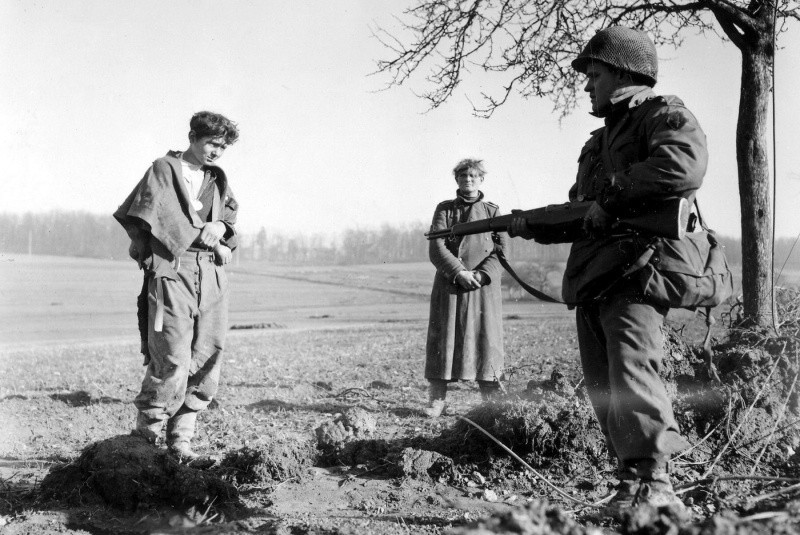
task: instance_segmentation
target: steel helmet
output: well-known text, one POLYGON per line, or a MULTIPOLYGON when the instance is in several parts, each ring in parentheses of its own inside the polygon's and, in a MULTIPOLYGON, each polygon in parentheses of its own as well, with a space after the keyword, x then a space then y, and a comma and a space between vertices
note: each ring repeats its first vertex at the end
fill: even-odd
POLYGON ((593 60, 602 62, 623 71, 640 75, 652 86, 656 84, 658 68, 657 56, 655 46, 648 36, 642 31, 620 26, 613 26, 597 32, 589 41, 582 51, 570 64, 577 72, 586 73, 587 65, 593 60))

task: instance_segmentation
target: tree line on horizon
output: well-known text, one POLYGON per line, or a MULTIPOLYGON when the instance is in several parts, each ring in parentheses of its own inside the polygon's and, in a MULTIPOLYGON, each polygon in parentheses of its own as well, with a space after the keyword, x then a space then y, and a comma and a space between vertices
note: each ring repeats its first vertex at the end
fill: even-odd
MULTIPOLYGON (((420 262, 428 262, 428 243, 423 233, 429 229, 425 223, 419 222, 393 225, 384 224, 377 228, 348 228, 332 238, 317 234, 289 234, 268 231, 264 226, 257 233, 240 235, 240 245, 236 252, 237 261, 331 265, 420 262)), ((45 213, 0 214, 0 252, 11 254, 31 254, 121 260, 128 259, 128 238, 121 226, 111 217, 87 212, 54 210, 45 213)), ((565 262, 569 251, 569 244, 543 245, 530 241, 511 239, 506 255, 512 262, 530 261, 555 266, 565 262)), ((793 238, 777 238, 775 245, 776 270, 780 271, 784 264, 790 269, 800 269, 800 247, 793 238)), ((728 259, 734 265, 741 266, 741 239, 721 236, 719 241, 725 246, 728 259)))

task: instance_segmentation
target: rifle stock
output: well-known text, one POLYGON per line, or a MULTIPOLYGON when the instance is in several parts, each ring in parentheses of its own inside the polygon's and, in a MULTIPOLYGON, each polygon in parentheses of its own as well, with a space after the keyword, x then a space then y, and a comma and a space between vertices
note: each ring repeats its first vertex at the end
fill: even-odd
MULTIPOLYGON (((583 201, 552 205, 524 211, 514 211, 510 214, 476 221, 456 224, 451 227, 426 233, 428 240, 476 234, 487 232, 505 232, 509 230, 513 220, 521 217, 525 219, 535 241, 543 244, 568 243, 588 238, 583 229, 583 220, 593 201, 583 201)), ((688 223, 690 208, 687 200, 683 198, 673 198, 655 205, 635 216, 616 220, 612 226, 613 232, 635 232, 673 239, 680 239, 684 237, 688 223)))

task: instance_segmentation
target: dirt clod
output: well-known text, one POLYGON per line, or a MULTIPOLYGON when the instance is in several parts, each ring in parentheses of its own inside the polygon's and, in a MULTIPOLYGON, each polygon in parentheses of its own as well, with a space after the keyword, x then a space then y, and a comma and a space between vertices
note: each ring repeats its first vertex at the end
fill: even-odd
POLYGON ((63 499, 76 504, 104 503, 119 509, 131 511, 146 505, 161 506, 167 504, 179 509, 208 507, 212 502, 216 508, 223 508, 235 505, 238 500, 236 488, 210 473, 201 471, 180 464, 164 450, 156 448, 141 437, 132 435, 122 435, 88 445, 75 462, 54 467, 41 483, 41 496, 47 499, 63 499))
POLYGON ((333 420, 324 423, 315 430, 320 449, 334 448, 349 440, 368 437, 374 434, 377 428, 377 420, 375 416, 369 412, 359 407, 355 407, 349 409, 344 413, 333 420))
POLYGON ((360 464, 373 466, 377 464, 385 464, 385 460, 389 447, 385 440, 368 438, 374 435, 377 429, 377 419, 373 414, 359 407, 353 407, 331 421, 325 422, 316 429, 317 445, 322 454, 319 461, 320 466, 343 465, 353 466, 360 464))
POLYGON ((686 512, 674 507, 661 507, 657 508, 649 505, 641 505, 627 511, 623 519, 623 529, 626 534, 633 535, 648 535, 656 533, 678 533, 683 525, 685 525, 689 518, 686 512))
POLYGON ((512 509, 506 512, 498 513, 473 523, 467 526, 454 529, 446 532, 450 535, 486 535, 495 533, 529 535, 560 534, 570 535, 601 534, 600 530, 596 528, 586 528, 577 523, 573 518, 558 508, 550 507, 546 501, 533 501, 525 506, 512 509))
MULTIPOLYGON (((476 423, 535 467, 552 469, 558 472, 571 473, 579 466, 603 467, 608 463, 604 439, 591 409, 586 402, 573 393, 561 394, 554 392, 552 383, 547 380, 541 388, 528 385, 528 389, 518 397, 480 405, 467 414, 467 418, 476 423)), ((454 432, 469 437, 471 444, 469 448, 456 446, 460 451, 486 452, 486 446, 497 448, 491 440, 462 420, 454 427, 454 432)))
POLYGON ((401 477, 408 477, 418 479, 438 479, 453 472, 453 462, 450 458, 433 451, 422 450, 408 447, 398 452, 394 452, 389 459, 393 467, 392 474, 401 477))
POLYGON ((314 465, 318 457, 318 453, 311 440, 290 440, 268 440, 256 447, 245 447, 227 454, 220 465, 220 470, 223 474, 230 475, 238 484, 262 484, 285 481, 294 478, 302 478, 310 467, 314 465))

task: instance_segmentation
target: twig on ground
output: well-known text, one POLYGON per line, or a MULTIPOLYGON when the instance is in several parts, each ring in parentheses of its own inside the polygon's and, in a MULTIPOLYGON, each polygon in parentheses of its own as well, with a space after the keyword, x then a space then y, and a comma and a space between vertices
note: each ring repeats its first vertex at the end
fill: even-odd
POLYGON ((197 525, 204 525, 211 524, 212 521, 219 516, 218 513, 215 513, 209 517, 208 515, 217 497, 215 496, 209 503, 204 513, 200 517, 197 521, 197 525))
POLYGON ((767 520, 779 518, 783 519, 787 519, 790 515, 786 512, 780 511, 774 511, 772 512, 764 512, 755 514, 745 517, 741 517, 740 520, 745 522, 750 521, 767 520))
POLYGON ((369 398, 374 399, 374 395, 365 389, 357 387, 348 388, 340 392, 333 396, 334 398, 339 399, 348 399, 369 398))
POLYGON ((146 521, 151 515, 151 513, 147 513, 149 514, 146 514, 133 524, 133 527, 137 526, 142 523, 146 521))
MULTIPOLYGON (((777 429, 775 433, 781 433, 788 430, 796 425, 800 424, 800 417, 799 419, 794 420, 787 424, 777 429)), ((769 436, 769 433, 756 438, 750 441, 740 445, 739 447, 746 447, 753 444, 758 442, 769 436)))
POLYGON ((788 492, 792 492, 800 489, 800 483, 798 483, 770 493, 764 494, 760 496, 754 497, 747 500, 748 505, 751 506, 759 502, 788 492))
POLYGON ((10 496, 17 495, 22 495, 33 492, 33 489, 28 489, 25 488, 21 489, 11 489, 3 490, 0 494, 1 495, 6 495, 10 496))
POLYGON ((100 392, 102 396, 107 397, 109 397, 103 388, 100 387, 96 382, 92 382, 91 385, 95 387, 100 392))
MULTIPOLYGON (((770 443, 778 427, 779 423, 783 420, 789 403, 792 398, 798 378, 798 373, 796 373, 789 391, 776 419, 773 427, 768 436, 766 441, 755 460, 750 472, 751 475, 755 473, 757 467, 762 457, 770 443)), ((797 364, 798 357, 797 351, 796 352, 795 359, 797 364)))
POLYGON ((608 497, 596 503, 590 503, 573 497, 555 485, 551 483, 540 473, 533 468, 504 444, 479 425, 464 416, 456 415, 457 418, 462 420, 476 428, 502 448, 515 459, 525 466, 529 470, 559 495, 567 499, 584 507, 596 508, 608 501, 608 497))
POLYGON ((524 364, 526 365, 511 366, 505 367, 504 374, 509 382, 512 381, 515 375, 526 368, 532 368, 535 364, 524 364))
POLYGON ((731 434, 727 443, 723 447, 702 476, 704 478, 709 476, 720 459, 731 445, 735 436, 740 430, 763 393, 770 382, 771 377, 775 371, 781 359, 778 357, 772 367, 769 374, 755 398, 741 419, 735 430, 731 434))
MULTIPOLYGON (((700 446, 701 445, 712 436, 713 433, 722 425, 723 421, 721 420, 700 440, 698 442, 674 457, 673 460, 674 461, 683 457, 700 446)), ((678 463, 681 464, 691 464, 689 463, 678 463)), ((699 464, 705 464, 703 463, 696 463, 699 464)))
POLYGON ((9 476, 10 477, 0 479, 5 486, 10 489, 11 487, 11 481, 15 478, 21 474, 21 472, 20 471, 16 471, 9 476))
POLYGON ((53 461, 55 460, 33 459, 22 459, 18 461, 12 461, 0 462, 0 466, 5 465, 5 466, 20 465, 26 465, 31 463, 54 464, 64 462, 66 461, 59 460, 53 461))
POLYGON ((750 480, 754 481, 775 482, 800 483, 800 478, 771 477, 769 476, 722 476, 720 477, 707 477, 675 486, 675 490, 693 487, 701 485, 711 484, 712 485, 720 481, 745 481, 750 480))
POLYGON ((277 484, 274 488, 273 491, 278 489, 281 486, 286 483, 293 481, 299 481, 299 477, 297 476, 293 476, 291 477, 286 479, 277 484))
POLYGON ((387 467, 391 465, 392 463, 387 462, 383 462, 383 463, 378 464, 372 468, 364 470, 357 475, 362 476, 368 474, 387 467))
POLYGON ((398 522, 405 531, 406 533, 410 533, 410 530, 403 517, 399 516, 400 515, 395 515, 395 518, 396 516, 398 522))

